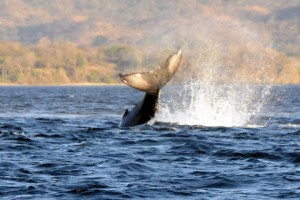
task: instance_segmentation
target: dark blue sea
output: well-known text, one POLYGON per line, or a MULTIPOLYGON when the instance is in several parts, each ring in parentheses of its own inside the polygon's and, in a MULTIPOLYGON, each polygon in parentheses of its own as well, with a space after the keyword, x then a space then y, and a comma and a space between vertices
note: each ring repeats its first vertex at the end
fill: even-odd
MULTIPOLYGON (((169 122, 153 121, 149 124, 128 128, 120 128, 119 124, 125 109, 130 108, 141 99, 142 93, 128 87, 114 86, 72 87, 0 87, 0 199, 6 200, 13 199, 141 199, 244 199, 248 200, 281 199, 300 199, 300 85, 296 86, 271 86, 258 112, 252 113, 249 123, 225 126, 221 122, 227 118, 227 113, 238 118, 246 116, 238 112, 222 112, 222 117, 210 118, 209 125, 197 124, 197 119, 206 118, 208 114, 213 117, 214 112, 201 112, 191 109, 180 124, 180 114, 176 113, 176 120, 169 122), (194 119, 192 110, 198 115, 194 119), (192 124, 188 123, 192 119, 192 124)), ((164 110, 166 104, 172 104, 172 95, 161 96, 166 99, 162 108, 164 110)), ((172 112, 159 115, 172 119, 172 112)), ((244 100, 242 94, 236 103, 244 100)), ((235 107, 235 103, 230 102, 231 106, 235 107)))

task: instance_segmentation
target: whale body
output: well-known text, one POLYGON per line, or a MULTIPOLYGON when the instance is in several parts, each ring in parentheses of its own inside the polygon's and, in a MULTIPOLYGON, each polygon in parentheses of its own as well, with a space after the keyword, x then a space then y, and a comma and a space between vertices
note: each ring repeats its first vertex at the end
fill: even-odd
POLYGON ((146 123, 152 119, 158 109, 158 102, 160 91, 168 82, 174 75, 180 65, 181 60, 182 56, 182 52, 180 48, 179 50, 172 54, 168 57, 164 64, 154 71, 139 73, 134 73, 123 75, 119 74, 121 80, 127 85, 138 90, 145 92, 145 94, 140 102, 134 106, 135 107, 131 110, 126 109, 119 127, 127 127, 139 125, 146 123))

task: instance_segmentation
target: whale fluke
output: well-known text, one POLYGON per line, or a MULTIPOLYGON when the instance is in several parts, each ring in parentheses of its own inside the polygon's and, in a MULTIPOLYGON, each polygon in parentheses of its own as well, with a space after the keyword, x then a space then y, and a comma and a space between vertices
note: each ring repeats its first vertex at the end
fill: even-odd
POLYGON ((120 77, 123 82, 129 86, 141 91, 148 93, 154 94, 158 92, 159 88, 159 83, 157 79, 157 77, 154 72, 146 72, 142 73, 134 73, 125 75, 119 74, 120 77))
POLYGON ((130 86, 136 89, 147 93, 152 93, 150 94, 156 93, 173 77, 179 66, 181 59, 182 55, 181 50, 180 48, 178 51, 168 57, 163 66, 159 67, 157 70, 148 72, 138 73, 133 73, 124 75, 120 74, 119 75, 122 81, 129 86, 130 86))
POLYGON ((127 85, 138 90, 145 92, 145 95, 141 101, 130 111, 126 110, 123 116, 120 126, 123 127, 138 125, 148 122, 152 118, 153 118, 157 109, 158 100, 160 89, 162 89, 164 85, 166 85, 176 72, 180 64, 182 56, 182 52, 180 48, 179 50, 168 57, 163 66, 160 67, 154 71, 147 72, 126 74, 126 75, 119 74, 121 80, 127 85))

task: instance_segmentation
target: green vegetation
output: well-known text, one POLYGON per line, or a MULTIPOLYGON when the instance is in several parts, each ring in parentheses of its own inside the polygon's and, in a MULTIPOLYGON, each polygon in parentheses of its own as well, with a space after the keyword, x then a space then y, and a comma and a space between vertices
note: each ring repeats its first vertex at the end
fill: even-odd
MULTIPOLYGON (((118 82, 117 73, 133 70, 132 67, 145 66, 155 63, 159 60, 163 61, 172 51, 169 49, 163 49, 150 56, 146 56, 138 53, 143 47, 138 47, 119 45, 105 46, 100 48, 88 46, 80 47, 67 43, 47 43, 44 37, 37 45, 23 45, 13 42, 0 42, 0 83, 11 84, 9 83, 20 84, 47 85, 58 84, 89 83, 105 83, 109 84, 118 82)), ((300 60, 296 58, 290 61, 286 56, 270 49, 255 49, 258 47, 241 47, 232 45, 228 51, 225 59, 223 53, 214 49, 211 50, 207 49, 200 53, 202 56, 202 64, 209 63, 211 58, 218 60, 222 63, 220 74, 215 81, 240 81, 233 78, 240 77, 251 82, 255 82, 262 79, 260 72, 248 64, 251 62, 258 62, 256 57, 250 58, 257 55, 250 52, 260 51, 260 56, 264 53, 264 57, 273 58, 272 61, 264 59, 260 64, 266 63, 271 64, 268 72, 273 80, 268 82, 283 83, 296 83, 294 79, 293 73, 298 73, 295 66, 299 66, 300 60), (242 59, 246 54, 251 60, 248 62, 242 59), (251 73, 252 79, 248 78, 251 73)), ((192 58, 188 58, 183 61, 183 66, 180 70, 181 75, 178 79, 183 79, 187 77, 194 77, 208 72, 199 71, 192 58)), ((210 71, 204 67, 202 70, 210 71)))
POLYGON ((108 38, 105 36, 98 36, 93 40, 92 45, 95 46, 102 46, 108 44, 108 38))
POLYGON ((121 68, 121 63, 129 62, 134 62, 124 51, 125 47, 108 46, 103 48, 85 47, 81 48, 67 43, 44 43, 41 40, 38 45, 23 45, 13 42, 0 42, 0 83, 36 84, 61 84, 84 83, 116 83, 116 67, 121 68))
POLYGON ((16 1, 2 0, 0 8, 0 83, 39 84, 108 83, 118 83, 117 74, 131 71, 135 69, 144 70, 148 67, 152 69, 163 62, 166 57, 180 45, 184 51, 183 66, 181 70, 182 77, 175 77, 180 80, 189 77, 202 77, 207 65, 219 67, 218 81, 239 81, 237 77, 251 82, 300 83, 300 0, 278 1, 269 0, 235 1, 220 0, 212 1, 201 0, 197 1, 184 0, 174 1, 165 1, 155 0, 151 1, 113 0, 70 0, 66 1, 46 0, 20 0, 16 1), (263 81, 263 74, 257 67, 266 68, 264 73, 268 73, 269 79, 263 81))

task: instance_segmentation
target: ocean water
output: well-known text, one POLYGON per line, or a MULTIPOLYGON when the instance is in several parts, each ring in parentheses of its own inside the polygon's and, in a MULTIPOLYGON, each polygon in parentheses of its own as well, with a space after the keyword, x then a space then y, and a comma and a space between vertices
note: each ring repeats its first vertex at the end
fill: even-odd
POLYGON ((232 86, 219 89, 206 86, 190 85, 184 88, 167 87, 162 91, 160 109, 156 118, 148 124, 129 128, 120 128, 119 124, 124 110, 133 106, 143 94, 128 87, 113 86, 91 87, 0 87, 0 199, 159 199, 261 199, 300 199, 300 86, 232 86))

